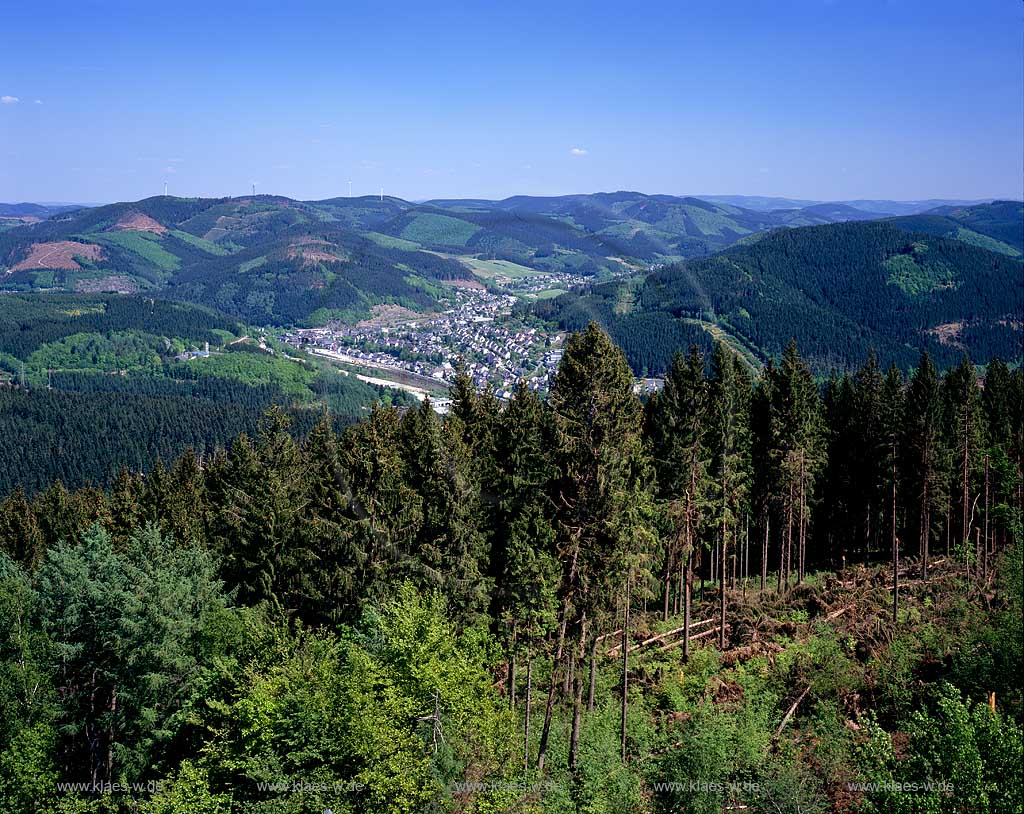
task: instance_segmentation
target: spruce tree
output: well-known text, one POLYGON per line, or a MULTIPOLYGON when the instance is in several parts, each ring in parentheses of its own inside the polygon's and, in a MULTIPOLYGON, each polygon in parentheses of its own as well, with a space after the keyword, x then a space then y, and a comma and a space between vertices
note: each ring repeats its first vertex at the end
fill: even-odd
POLYGON ((711 454, 709 447, 709 397, 703 357, 694 345, 686 356, 676 354, 662 391, 648 403, 648 432, 658 487, 658 496, 670 522, 669 541, 664 553, 663 617, 667 618, 671 584, 678 570, 678 588, 676 595, 682 606, 684 630, 683 658, 689 658, 689 626, 692 598, 693 562, 710 506, 712 485, 710 476, 711 454))
POLYGON ((918 544, 918 554, 922 563, 922 572, 926 577, 935 516, 942 511, 947 499, 948 456, 943 437, 943 403, 938 374, 929 355, 924 353, 910 381, 906 397, 902 448, 905 488, 913 521, 912 533, 918 544))
MULTIPOLYGON (((557 534, 562 571, 558 639, 554 661, 580 665, 584 660, 589 620, 595 615, 592 605, 607 602, 609 597, 601 595, 600 587, 615 583, 625 586, 651 542, 646 492, 649 480, 642 438, 641 405, 632 390, 633 377, 622 353, 596 324, 591 323, 586 330, 570 337, 549 394, 556 434, 556 462, 559 470, 554 486, 557 534)), ((573 723, 570 741, 570 768, 575 769, 583 682, 570 668, 568 678, 573 691, 573 723)), ((543 769, 557 681, 552 676, 538 758, 538 767, 543 769)))

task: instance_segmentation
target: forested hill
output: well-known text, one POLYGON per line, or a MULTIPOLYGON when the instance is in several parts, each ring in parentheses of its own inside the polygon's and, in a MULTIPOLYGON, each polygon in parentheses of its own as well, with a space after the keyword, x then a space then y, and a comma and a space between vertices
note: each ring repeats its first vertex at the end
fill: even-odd
POLYGON ((854 222, 776 231, 717 255, 676 264, 648 275, 643 281, 614 282, 531 306, 533 312, 568 329, 578 329, 593 319, 604 325, 624 348, 636 372, 663 373, 675 351, 694 341, 708 347, 714 338, 722 338, 754 361, 777 357, 791 337, 797 340, 816 372, 851 368, 873 347, 884 361, 909 369, 922 349, 927 349, 942 367, 953 365, 967 352, 980 364, 997 355, 1014 360, 1021 357, 1024 268, 1020 259, 955 239, 907 231, 897 222, 854 222))
POLYGON ((1024 373, 993 361, 981 389, 969 360, 942 376, 925 355, 909 379, 867 357, 856 372, 818 387, 794 344, 757 378, 722 344, 707 361, 697 352, 676 358, 662 391, 641 405, 625 359, 599 328, 569 337, 547 402, 523 386, 504 407, 463 376, 443 419, 426 403, 413 410, 378 409, 340 434, 323 422, 300 444, 279 412, 269 414, 258 432, 203 460, 190 453, 144 475, 125 469, 108 489, 51 487, 31 498, 19 492, 0 502, 0 811, 9 814, 705 814, 735 810, 758 814, 1020 814, 1024 652, 1021 551, 1024 373))
POLYGON ((113 295, 62 294, 0 295, 0 497, 20 487, 31 493, 59 480, 69 487, 109 483, 121 468, 145 472, 189 449, 204 455, 243 432, 253 432, 265 410, 276 403, 288 411, 301 435, 328 409, 340 424, 367 414, 374 403, 402 398, 348 376, 294 349, 285 349, 266 335, 250 336, 243 324, 208 309, 167 299, 113 295))
POLYGON ((954 238, 975 245, 1012 256, 1019 257, 1024 250, 1024 204, 1019 201, 995 201, 990 204, 965 207, 940 207, 921 214, 896 218, 891 221, 894 225, 907 230, 954 238))
MULTIPOLYGON (((374 303, 392 302, 416 309, 434 308, 444 281, 473 278, 465 265, 421 250, 419 245, 354 229, 351 224, 313 205, 271 196, 233 199, 184 199, 164 196, 63 214, 42 222, 23 225, 0 234, 0 288, 19 291, 60 290, 84 292, 159 292, 212 307, 251 324, 287 323, 367 314, 374 303)), ((348 207, 369 221, 381 213, 379 203, 348 207)), ((385 216, 393 216, 400 206, 382 210, 385 216)))
MULTIPOLYGON (((559 275, 604 280, 695 257, 704 257, 775 229, 872 219, 883 215, 847 204, 816 204, 763 211, 690 197, 619 192, 555 197, 517 196, 500 201, 440 200, 417 204, 392 197, 335 198, 305 202, 272 195, 209 199, 163 196, 72 211, 14 206, 8 211, 36 213, 19 219, 6 217, 0 230, 0 291, 158 292, 211 307, 252 324, 315 323, 368 316, 375 305, 389 303, 420 311, 436 309, 450 300, 450 285, 488 284, 495 271, 530 276, 559 275)), ((958 239, 1013 256, 1021 251, 1019 204, 1002 202, 997 205, 955 208, 893 221, 902 228, 958 239)))

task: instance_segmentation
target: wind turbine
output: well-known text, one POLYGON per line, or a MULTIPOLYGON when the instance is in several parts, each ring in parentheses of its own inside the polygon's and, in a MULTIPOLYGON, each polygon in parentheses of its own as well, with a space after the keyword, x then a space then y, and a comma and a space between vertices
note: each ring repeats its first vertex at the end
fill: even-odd
POLYGON ((164 196, 166 197, 168 194, 168 184, 166 180, 165 179, 164 186, 164 196))
POLYGON ((381 187, 380 192, 380 198, 381 202, 383 201, 384 193, 384 189, 385 188, 381 187))
POLYGON ((348 197, 351 198, 352 196, 352 184, 353 184, 352 180, 348 180, 348 197))

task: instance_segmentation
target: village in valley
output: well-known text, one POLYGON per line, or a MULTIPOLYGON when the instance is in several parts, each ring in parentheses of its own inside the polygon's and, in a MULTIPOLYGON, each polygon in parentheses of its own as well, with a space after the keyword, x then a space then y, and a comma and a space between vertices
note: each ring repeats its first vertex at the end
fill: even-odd
POLYGON ((338 324, 314 328, 295 328, 282 333, 281 339, 289 345, 346 364, 378 371, 382 380, 406 382, 406 390, 443 391, 453 381, 459 368, 463 368, 478 387, 492 389, 500 399, 508 399, 521 380, 531 389, 542 393, 547 391, 550 379, 561 358, 565 336, 564 332, 549 332, 528 324, 512 313, 519 298, 511 294, 497 293, 481 288, 457 288, 452 290, 451 307, 439 314, 424 316, 397 309, 387 313, 387 317, 368 320, 352 326, 338 324))

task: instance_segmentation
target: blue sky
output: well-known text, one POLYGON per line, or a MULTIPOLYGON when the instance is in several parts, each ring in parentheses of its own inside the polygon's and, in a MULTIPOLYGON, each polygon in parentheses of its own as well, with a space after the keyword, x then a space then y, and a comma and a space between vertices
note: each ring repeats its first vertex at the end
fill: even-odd
POLYGON ((897 0, 737 2, 425 2, 157 3, 61 1, 47 4, 7 3, 0 25, 0 200, 111 202, 162 193, 216 196, 263 192, 308 199, 340 195, 384 192, 411 199, 549 194, 624 189, 666 193, 779 195, 819 199, 965 197, 1020 197, 1024 168, 1023 6, 1015 0, 897 0))

